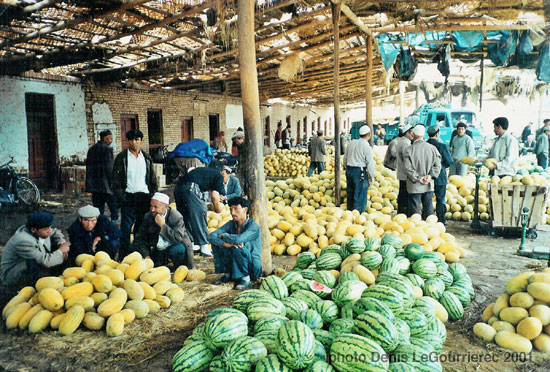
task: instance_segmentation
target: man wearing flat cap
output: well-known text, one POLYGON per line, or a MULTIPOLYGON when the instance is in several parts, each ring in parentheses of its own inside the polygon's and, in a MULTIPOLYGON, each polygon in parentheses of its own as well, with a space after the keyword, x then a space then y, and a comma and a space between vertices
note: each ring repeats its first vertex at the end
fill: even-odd
POLYGON ((118 209, 116 205, 112 189, 112 182, 114 158, 112 145, 113 141, 113 136, 111 130, 105 130, 100 132, 100 140, 89 148, 86 160, 86 192, 92 193, 92 206, 99 208, 100 214, 104 214, 105 204, 109 206, 111 220, 118 220, 118 209))
POLYGON ((405 150, 404 161, 404 168, 407 176, 406 185, 410 200, 409 205, 411 214, 421 214, 424 220, 433 213, 434 180, 440 175, 441 169, 441 156, 436 148, 424 140, 426 130, 424 124, 417 124, 413 129, 413 144, 405 150))
POLYGON ((359 130, 360 138, 350 142, 346 149, 344 157, 344 165, 346 170, 347 192, 347 210, 357 210, 361 213, 364 212, 366 205, 368 188, 374 177, 375 172, 373 156, 373 151, 368 141, 372 135, 369 126, 364 125, 359 130))
POLYGON ((150 211, 146 213, 135 241, 136 250, 144 257, 152 259, 156 266, 166 265, 169 257, 176 268, 181 265, 186 265, 190 269, 194 267, 193 252, 193 245, 186 231, 183 217, 177 210, 173 209, 169 206, 169 196, 162 193, 156 192, 150 202, 150 211))
POLYGON ((68 229, 69 239, 71 243, 71 250, 69 256, 69 264, 73 265, 77 256, 83 253, 94 254, 98 251, 103 251, 109 254, 112 259, 115 259, 120 247, 120 241, 122 234, 119 228, 105 216, 100 213, 99 209, 90 205, 86 205, 78 209, 78 217, 68 229))
POLYGON ((21 226, 9 240, 3 250, 1 264, 1 277, 3 285, 10 290, 16 290, 28 285, 34 285, 37 279, 48 274, 58 275, 55 268, 61 266, 68 256, 70 243, 66 242, 65 238, 60 230, 51 227, 55 224, 52 214, 45 212, 35 212, 28 215, 26 225, 21 226))
POLYGON ((519 146, 517 140, 507 132, 509 124, 508 119, 504 117, 499 117, 493 120, 494 128, 494 132, 497 137, 488 155, 488 159, 495 159, 496 162, 487 162, 491 175, 504 176, 508 175, 512 176, 517 173, 517 164, 519 156, 519 146))

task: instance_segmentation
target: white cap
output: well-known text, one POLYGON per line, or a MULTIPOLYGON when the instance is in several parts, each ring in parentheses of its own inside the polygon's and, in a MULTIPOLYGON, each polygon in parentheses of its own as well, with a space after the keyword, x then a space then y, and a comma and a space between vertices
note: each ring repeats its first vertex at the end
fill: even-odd
POLYGON ((233 139, 237 138, 241 138, 244 137, 244 132, 242 131, 236 131, 232 138, 233 139))
POLYGON ((78 213, 79 217, 84 218, 92 218, 97 217, 101 214, 100 213, 99 209, 90 205, 85 206, 78 209, 78 213))
POLYGON ((425 126, 421 124, 417 124, 413 129, 413 134, 420 137, 424 137, 426 132, 425 126))
POLYGON ((169 196, 163 193, 157 192, 153 195, 152 199, 155 200, 157 200, 165 204, 169 204, 169 196))
POLYGON ((366 135, 370 133, 370 129, 368 125, 363 125, 359 130, 359 135, 362 136, 366 135))
POLYGON ((411 129, 413 127, 410 124, 406 123, 405 124, 400 127, 402 128, 400 128, 403 133, 405 133, 411 129))
POLYGON ((224 165, 222 169, 224 170, 229 174, 233 173, 232 172, 232 169, 228 166, 224 165))

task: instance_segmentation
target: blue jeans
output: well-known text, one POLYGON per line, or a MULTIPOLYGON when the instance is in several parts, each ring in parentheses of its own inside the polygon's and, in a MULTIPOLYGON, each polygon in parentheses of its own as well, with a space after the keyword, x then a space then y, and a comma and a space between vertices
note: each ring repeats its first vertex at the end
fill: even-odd
POLYGON ((177 209, 184 216, 185 225, 188 232, 195 245, 201 245, 208 244, 207 209, 205 202, 200 197, 196 189, 191 189, 191 185, 188 183, 183 184, 178 184, 175 189, 174 193, 177 209))
POLYGON ((132 226, 134 224, 134 237, 138 232, 145 213, 149 212, 150 204, 150 198, 149 194, 143 193, 125 193, 125 199, 121 204, 121 229, 122 233, 121 244, 121 256, 123 257, 129 253, 133 252, 133 249, 130 245, 130 237, 132 226))
POLYGON ((544 169, 546 169, 548 165, 548 156, 542 153, 538 153, 540 154, 537 154, 537 162, 538 166, 540 166, 544 169))
POLYGON ((347 167, 346 170, 347 192, 347 210, 358 210, 360 214, 365 211, 366 204, 367 200, 367 195, 369 183, 367 174, 366 170, 362 171, 360 167, 347 167), (363 171, 363 178, 360 176, 363 171))
POLYGON ((308 169, 307 176, 310 177, 314 172, 317 168, 318 175, 319 174, 324 171, 325 167, 324 164, 325 166, 324 162, 311 162, 308 169))
POLYGON ((230 274, 231 278, 235 280, 248 276, 250 276, 251 280, 255 280, 262 275, 262 268, 260 260, 255 260, 251 252, 251 246, 246 242, 242 248, 227 248, 222 246, 212 245, 212 249, 214 257, 215 272, 218 273, 230 274))
POLYGON ((446 190, 446 184, 442 184, 444 185, 435 185, 435 191, 434 189, 436 200, 436 214, 438 218, 438 221, 443 223, 446 221, 445 217, 446 209, 446 202, 445 198, 446 190))
POLYGON ((433 191, 428 192, 409 194, 410 202, 411 214, 421 214, 423 221, 429 216, 433 214, 433 191), (421 209, 421 204, 422 206, 422 212, 421 209))

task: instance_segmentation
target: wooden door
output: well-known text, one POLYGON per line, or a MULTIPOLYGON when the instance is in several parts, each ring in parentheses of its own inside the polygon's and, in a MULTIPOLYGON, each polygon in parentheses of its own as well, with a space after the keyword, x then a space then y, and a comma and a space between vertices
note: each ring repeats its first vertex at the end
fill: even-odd
POLYGON ((211 143, 219 134, 219 114, 210 114, 209 117, 209 129, 210 133, 209 138, 211 143))
POLYGON ((55 121, 54 102, 54 95, 47 94, 25 93, 25 105, 27 121, 28 148, 29 162, 29 177, 36 183, 38 187, 52 189, 58 187, 58 145, 55 121))
POLYGON ((181 122, 181 142, 187 142, 192 139, 194 138, 193 127, 193 117, 182 117, 181 122))
POLYGON ((139 129, 138 118, 137 114, 124 114, 120 116, 121 139, 122 151, 128 147, 126 135, 126 132, 132 129, 139 129))

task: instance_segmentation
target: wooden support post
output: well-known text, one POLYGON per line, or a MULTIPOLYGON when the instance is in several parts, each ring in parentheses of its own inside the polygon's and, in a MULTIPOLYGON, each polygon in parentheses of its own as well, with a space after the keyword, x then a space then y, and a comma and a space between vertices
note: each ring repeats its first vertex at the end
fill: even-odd
POLYGON ((416 89, 415 104, 415 108, 416 108, 420 107, 421 93, 420 82, 417 86, 416 84, 416 89))
POLYGON ((256 52, 254 36, 254 10, 255 2, 247 0, 238 0, 238 29, 240 76, 242 91, 243 120, 245 133, 245 145, 247 153, 245 169, 245 176, 249 186, 248 195, 251 202, 251 217, 257 222, 261 229, 262 249, 261 261, 264 274, 268 275, 272 273, 272 263, 269 242, 270 234, 267 223, 267 214, 266 207, 267 203, 266 188, 263 160, 263 136, 261 126, 260 107, 256 63, 256 52))
POLYGON ((373 103, 372 99, 373 81, 372 83, 373 61, 373 45, 372 36, 366 36, 366 54, 367 56, 366 61, 367 65, 366 74, 366 122, 369 127, 371 131, 371 138, 369 142, 373 145, 374 131, 373 124, 372 111, 372 107, 373 103))
POLYGON ((335 162, 334 166, 335 176, 335 203, 338 207, 341 202, 340 193, 341 187, 340 148, 341 148, 340 141, 340 106, 339 77, 339 30, 340 8, 341 4, 340 2, 336 4, 332 3, 331 2, 333 23, 334 41, 334 48, 333 46, 334 54, 334 75, 333 79, 334 99, 334 112, 335 134, 334 140, 335 146, 335 162))
POLYGON ((480 78, 479 97, 479 110, 481 114, 482 108, 483 90, 484 70, 484 61, 485 57, 483 54, 480 63, 480 78))

